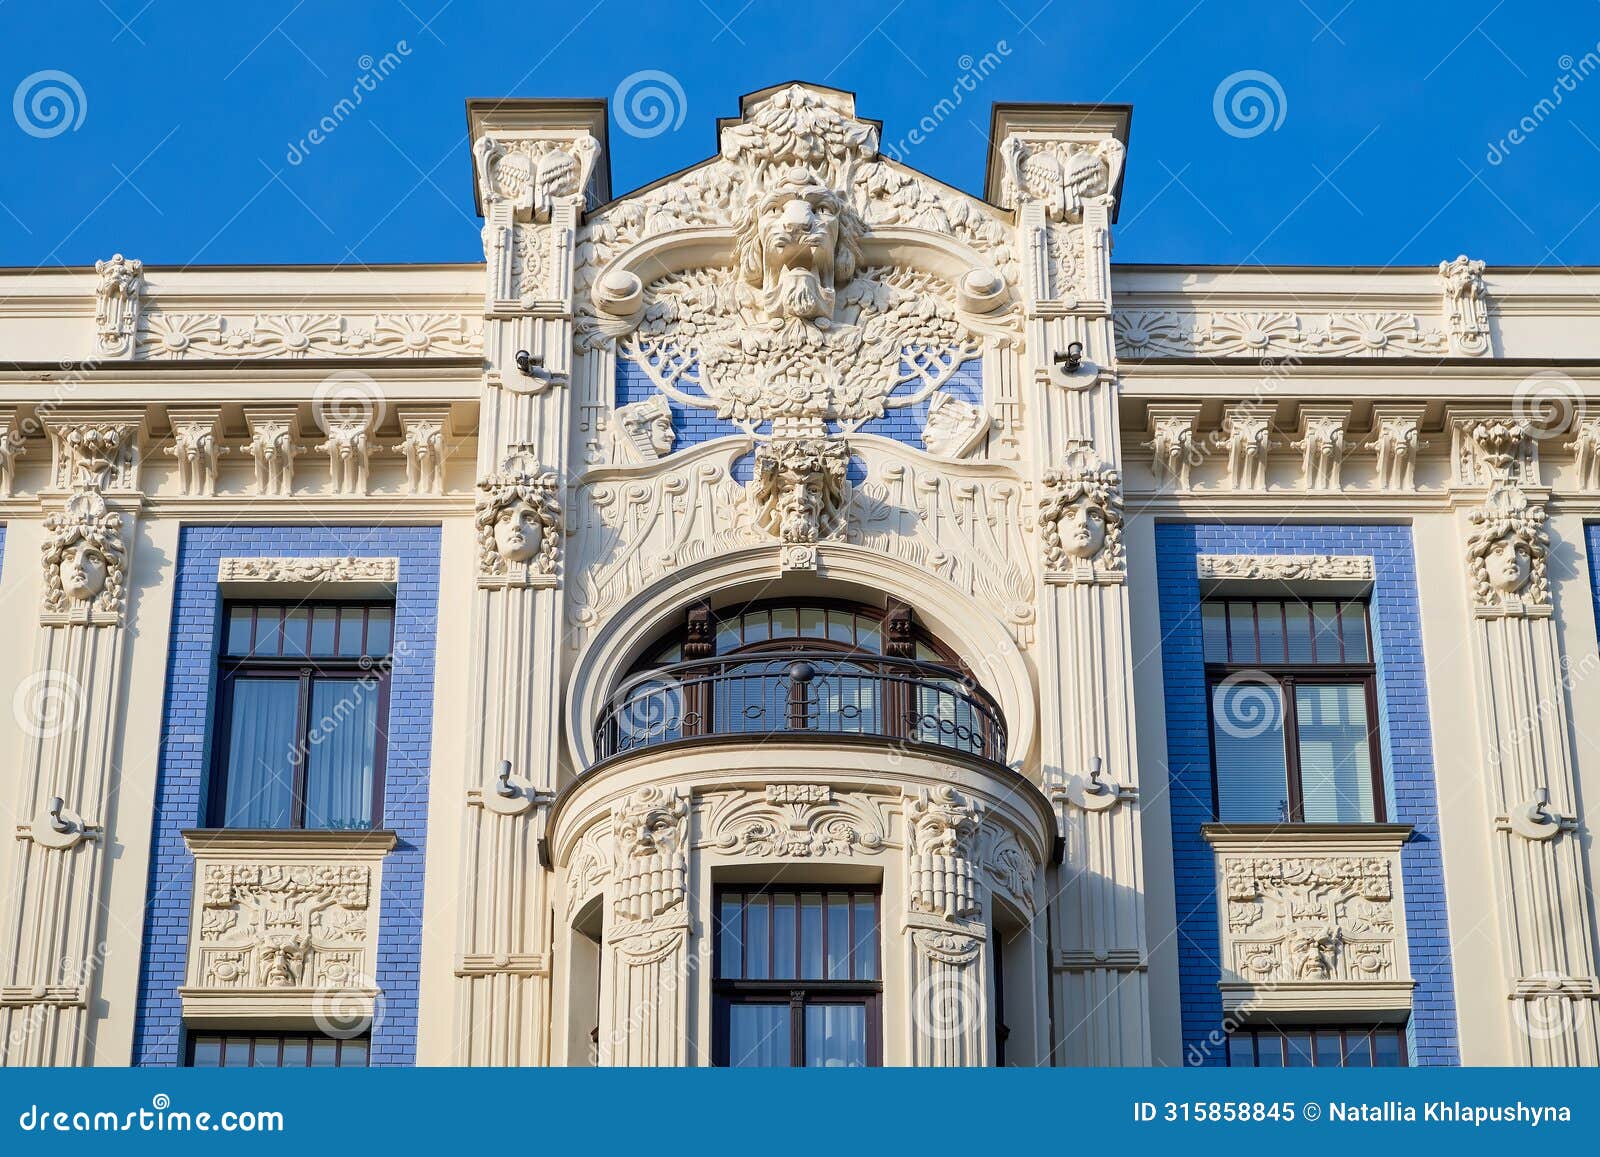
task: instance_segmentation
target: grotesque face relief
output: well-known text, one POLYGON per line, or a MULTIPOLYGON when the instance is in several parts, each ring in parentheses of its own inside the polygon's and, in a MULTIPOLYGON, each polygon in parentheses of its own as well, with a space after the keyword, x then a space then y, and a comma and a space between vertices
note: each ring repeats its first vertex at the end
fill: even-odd
POLYGON ((857 261, 857 229, 845 221, 847 210, 838 196, 802 167, 788 171, 756 204, 739 229, 737 238, 740 272, 746 282, 758 289, 761 308, 775 321, 788 318, 811 321, 825 327, 832 317, 837 288, 853 278, 857 261))
POLYGON ((1484 563, 1489 583, 1495 589, 1507 594, 1514 594, 1522 589, 1531 575, 1532 563, 1531 550, 1516 534, 1508 533, 1496 540, 1489 548, 1484 557, 1484 563))
POLYGON ((304 947, 297 936, 270 936, 260 948, 262 983, 269 987, 292 987, 297 983, 299 970, 303 957, 304 947))
POLYGON ((674 449, 676 437, 670 415, 659 415, 650 422, 647 431, 649 445, 659 455, 664 457, 674 449))
POLYGON ((81 540, 66 550, 59 564, 59 573, 63 592, 72 600, 83 602, 93 600, 103 589, 108 574, 108 564, 103 552, 87 540, 81 540))
POLYGON ((498 553, 509 563, 527 563, 538 553, 542 540, 542 529, 531 505, 523 500, 517 500, 499 511, 494 524, 494 539, 498 553))

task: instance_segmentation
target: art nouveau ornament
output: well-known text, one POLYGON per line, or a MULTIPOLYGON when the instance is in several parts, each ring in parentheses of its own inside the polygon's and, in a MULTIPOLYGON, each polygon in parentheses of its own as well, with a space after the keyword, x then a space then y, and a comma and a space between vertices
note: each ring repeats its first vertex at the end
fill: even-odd
POLYGON ((329 455, 330 487, 332 493, 346 495, 364 495, 368 493, 370 457, 372 449, 371 434, 372 416, 365 415, 354 418, 328 418, 324 425, 325 440, 314 448, 329 455))
POLYGON ((1112 136, 1093 142, 1072 142, 1056 139, 1032 140, 1010 135, 1000 146, 1003 168, 1001 202, 1011 207, 1028 200, 1043 204, 1049 221, 1056 222, 1080 220, 1086 200, 1108 194, 1119 181, 1126 148, 1112 136))
POLYGON ((293 492, 294 460, 305 448, 298 443, 297 422, 293 411, 254 412, 246 409, 245 418, 252 438, 241 448, 251 456, 254 469, 254 493, 258 496, 288 496, 293 492))
POLYGON ((944 392, 937 392, 929 397, 927 418, 922 433, 923 444, 929 453, 944 457, 963 458, 978 447, 990 429, 991 421, 984 408, 944 392))
POLYGON ((962 924, 980 919, 984 911, 974 858, 983 805, 947 785, 932 788, 920 788, 906 796, 908 907, 913 914, 941 923, 962 924))
POLYGON ((180 489, 185 496, 215 496, 220 457, 229 452, 221 443, 220 410, 184 412, 168 410, 173 427, 173 442, 166 452, 177 460, 180 489))
POLYGON ((1151 438, 1141 444, 1152 451, 1151 464, 1158 485, 1170 485, 1181 491, 1190 489, 1191 468, 1201 457, 1194 443, 1195 424, 1198 417, 1198 407, 1183 413, 1155 413, 1156 407, 1152 407, 1149 430, 1151 438))
POLYGON ((47 423, 46 428, 51 438, 53 455, 52 474, 55 487, 62 490, 81 488, 106 489, 134 489, 138 463, 139 423, 129 421, 87 421, 59 425, 47 423))
POLYGON ((109 511, 99 491, 81 489, 73 493, 64 511, 51 514, 44 521, 46 536, 41 548, 44 573, 43 610, 50 615, 69 615, 96 624, 120 622, 123 606, 125 567, 125 549, 121 536, 122 516, 109 511))
POLYGON ((1264 492, 1267 487, 1267 465, 1270 452, 1274 444, 1271 435, 1271 421, 1269 417, 1253 412, 1247 407, 1231 407, 1224 414, 1223 430, 1228 450, 1228 476, 1231 489, 1243 492, 1264 492))
POLYGON ((1350 406, 1325 407, 1301 406, 1301 437, 1290 446, 1302 452, 1302 487, 1309 491, 1338 491, 1341 487, 1342 464, 1345 453, 1345 429, 1348 422, 1350 406))
POLYGON ((1583 421, 1576 427, 1574 441, 1564 444, 1564 448, 1573 451, 1578 479, 1576 484, 1579 489, 1589 492, 1600 491, 1600 417, 1593 417, 1583 421))
POLYGON ((484 579, 517 584, 548 585, 537 580, 552 580, 560 566, 562 522, 559 476, 553 471, 541 470, 521 456, 514 456, 505 469, 479 482, 476 521, 479 542, 480 584, 484 579))
POLYGON ((822 438, 776 439, 757 448, 754 475, 745 492, 755 526, 781 542, 783 569, 808 569, 816 566, 816 543, 839 533, 844 527, 849 494, 847 475, 850 449, 844 442, 822 438))
POLYGON ((1532 503, 1519 487, 1505 486, 1493 488, 1483 506, 1471 512, 1469 518, 1474 528, 1468 539, 1467 555, 1474 606, 1479 613, 1524 613, 1531 608, 1549 608, 1549 596, 1546 560, 1549 537, 1545 526, 1546 513, 1542 505, 1532 503))
POLYGON ((632 793, 611 812, 615 844, 616 883, 612 904, 618 938, 656 930, 658 922, 682 927, 689 919, 686 903, 687 892, 689 804, 676 789, 646 786, 632 793))
POLYGON ((1410 492, 1416 490, 1415 473, 1417 454, 1428 445, 1419 439, 1420 410, 1386 414, 1375 407, 1374 422, 1375 437, 1364 446, 1376 453, 1377 487, 1384 492, 1410 492))
POLYGON ((445 489, 444 470, 448 454, 447 433, 448 411, 436 413, 401 413, 400 421, 404 437, 393 449, 405 456, 408 492, 412 494, 442 495, 445 489))
POLYGON ((1458 352, 1472 356, 1487 354, 1490 349, 1488 321, 1487 291, 1483 276, 1486 267, 1483 261, 1470 259, 1463 254, 1452 261, 1441 261, 1438 272, 1443 286, 1443 311, 1452 344, 1458 352))
POLYGON ((24 454, 26 450, 21 431, 16 428, 15 410, 9 408, 0 408, 0 499, 13 497, 15 482, 16 459, 24 454))
POLYGON ((677 440, 671 407, 665 396, 657 394, 647 399, 617 407, 615 419, 620 435, 618 443, 625 460, 644 462, 659 460, 672 452, 677 440))
POLYGON ((95 297, 97 352, 104 355, 120 355, 131 351, 133 338, 138 328, 142 290, 144 286, 142 261, 125 259, 119 252, 108 260, 96 260, 95 269, 98 279, 95 297))
POLYGON ((1536 440, 1532 435, 1531 423, 1510 415, 1468 412, 1464 414, 1452 414, 1451 425, 1453 438, 1454 484, 1463 487, 1490 487, 1501 484, 1538 485, 1540 480, 1536 440))
POLYGON ((1069 449, 1062 467, 1045 471, 1039 507, 1039 522, 1047 579, 1064 582, 1120 581, 1126 567, 1121 536, 1123 521, 1120 473, 1104 464, 1087 443, 1074 443, 1069 449))
POLYGON ((516 220, 526 222, 549 222, 553 207, 563 199, 575 197, 585 190, 599 150, 594 138, 585 133, 571 141, 479 138, 472 148, 478 164, 480 197, 486 210, 500 202, 508 203, 516 220))

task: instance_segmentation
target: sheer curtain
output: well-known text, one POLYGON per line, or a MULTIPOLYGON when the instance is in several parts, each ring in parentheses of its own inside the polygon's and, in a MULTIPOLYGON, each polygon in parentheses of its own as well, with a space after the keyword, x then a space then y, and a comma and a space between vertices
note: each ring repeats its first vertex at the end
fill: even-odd
POLYGON ((298 679, 245 677, 233 681, 224 826, 248 828, 281 828, 293 825, 293 785, 300 687, 298 679))
POLYGON ((306 783, 305 828, 354 829, 370 827, 375 768, 378 685, 358 679, 323 679, 313 682, 309 727, 310 737, 306 783))

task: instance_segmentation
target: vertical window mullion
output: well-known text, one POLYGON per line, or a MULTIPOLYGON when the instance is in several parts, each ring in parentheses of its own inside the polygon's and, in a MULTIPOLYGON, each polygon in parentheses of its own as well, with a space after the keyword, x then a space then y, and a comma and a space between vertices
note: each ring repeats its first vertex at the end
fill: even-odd
POLYGON ((1297 823, 1304 821, 1304 803, 1302 789, 1297 712, 1296 681, 1293 676, 1284 676, 1279 680, 1284 724, 1285 766, 1289 806, 1289 821, 1297 823))
POLYGON ((310 667, 301 668, 299 679, 300 690, 298 727, 297 732, 300 744, 293 777, 291 813, 294 827, 303 829, 306 825, 306 808, 308 765, 310 759, 311 695, 312 673, 310 667))

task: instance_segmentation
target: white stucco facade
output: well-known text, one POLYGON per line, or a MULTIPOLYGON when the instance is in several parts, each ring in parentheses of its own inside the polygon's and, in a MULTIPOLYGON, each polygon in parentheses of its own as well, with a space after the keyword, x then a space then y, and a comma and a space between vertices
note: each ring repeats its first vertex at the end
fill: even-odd
POLYGON ((849 93, 786 84, 744 97, 707 162, 614 197, 603 102, 517 99, 468 105, 485 262, 471 265, 161 268, 114 256, 96 267, 0 272, 0 639, 0 745, 15 770, 0 786, 11 839, 0 889, 0 1054, 8 1065, 181 1063, 193 1033, 331 1032, 373 1018, 374 1059, 440 1065, 707 1065, 724 1052, 720 895, 848 888, 877 897, 871 1061, 902 1065, 1177 1065, 1221 1060, 1207 1034, 1252 1026, 1405 1026, 1413 1063, 1600 1064, 1593 846, 1584 808, 1600 794, 1600 643, 1588 529, 1600 513, 1600 272, 1489 268, 1451 253, 1436 269, 1117 266, 1112 249, 1131 110, 1122 106, 996 105, 983 200, 886 159, 849 93), (193 590, 212 604, 389 601, 431 648, 425 694, 385 702, 424 734, 421 784, 393 778, 370 830, 248 830, 207 821, 220 743, 217 642, 188 638, 193 590), (1211 771, 1174 756, 1209 727, 1177 694, 1204 666, 1177 645, 1198 631, 1199 599, 1369 600, 1378 616, 1374 729, 1382 800, 1368 822, 1241 824, 1205 812, 1211 771), (774 667, 789 714, 712 718, 742 673, 711 638, 743 607, 861 608, 881 649, 846 672, 774 667), (393 528, 437 528, 426 606, 407 607, 415 550, 386 541, 393 528), (226 540, 198 571, 192 529, 271 527, 288 546, 226 540), (1417 672, 1380 642, 1403 601, 1417 672), (360 529, 358 552, 311 552, 328 528, 360 529), (1169 528, 1212 525, 1184 555, 1169 528), (184 696, 199 696, 198 730, 176 723, 184 696), (201 791, 180 791, 189 744, 201 791), (859 681, 818 700, 815 678, 859 681))

